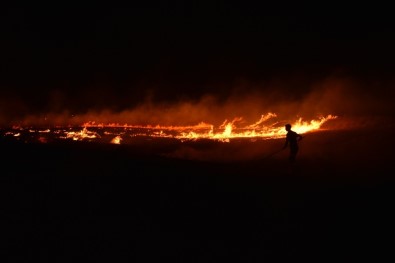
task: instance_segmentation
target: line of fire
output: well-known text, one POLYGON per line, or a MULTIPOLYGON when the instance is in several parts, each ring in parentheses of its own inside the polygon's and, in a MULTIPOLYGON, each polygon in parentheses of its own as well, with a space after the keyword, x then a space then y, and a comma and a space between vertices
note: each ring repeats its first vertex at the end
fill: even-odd
MULTIPOLYGON (((32 142, 45 143, 64 140, 97 142, 101 143, 122 144, 126 144, 134 139, 145 138, 166 138, 175 139, 181 141, 212 140, 226 143, 234 139, 250 139, 251 141, 281 138, 285 136, 286 132, 284 128, 285 122, 278 120, 277 114, 269 112, 260 116, 259 120, 254 123, 246 124, 242 117, 237 117, 231 120, 225 120, 222 124, 217 127, 211 123, 201 122, 195 125, 182 126, 154 125, 121 124, 117 123, 98 123, 94 121, 90 121, 77 126, 54 126, 50 128, 40 128, 32 126, 15 125, 9 128, 4 128, 0 129, 0 135, 4 138, 17 140, 28 143, 32 142)), ((338 118, 336 115, 328 115, 315 118, 317 119, 306 120, 300 117, 291 122, 293 130, 300 134, 304 134, 324 130, 323 124, 338 118)))

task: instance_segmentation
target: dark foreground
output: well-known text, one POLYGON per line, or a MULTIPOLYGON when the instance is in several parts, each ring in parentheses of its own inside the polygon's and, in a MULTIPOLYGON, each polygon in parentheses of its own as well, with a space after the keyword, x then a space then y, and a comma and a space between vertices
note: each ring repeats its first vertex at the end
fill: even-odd
MULTIPOLYGON (((180 159, 154 155, 152 151, 117 145, 96 145, 80 143, 50 144, 29 144, 1 141, 2 169, 0 181, 1 205, 1 253, 6 262, 98 262, 254 262, 294 260, 329 261, 345 259, 352 260, 359 259, 376 260, 393 258, 395 182, 392 177, 393 156, 377 157, 377 152, 363 155, 357 148, 358 154, 343 153, 340 157, 335 157, 336 148, 327 137, 326 148, 315 142, 311 143, 321 148, 312 151, 306 146, 295 167, 289 167, 284 155, 269 159, 220 162, 180 159)), ((340 141, 343 148, 351 147, 349 138, 340 141)))

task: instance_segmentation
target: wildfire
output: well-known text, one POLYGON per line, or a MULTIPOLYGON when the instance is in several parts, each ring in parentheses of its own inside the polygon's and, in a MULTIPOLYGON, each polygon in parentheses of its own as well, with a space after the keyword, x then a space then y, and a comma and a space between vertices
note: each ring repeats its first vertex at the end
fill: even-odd
POLYGON ((72 131, 66 133, 66 138, 71 138, 76 141, 86 139, 93 139, 99 137, 99 136, 97 133, 90 131, 89 132, 85 126, 81 131, 77 132, 72 131))
MULTIPOLYGON (((114 123, 108 124, 97 124, 94 122, 90 122, 83 124, 85 130, 88 127, 115 128, 115 127, 128 129, 155 130, 148 136, 157 137, 170 137, 182 140, 213 139, 223 141, 228 141, 233 138, 276 138, 284 136, 286 132, 283 126, 279 126, 277 122, 270 125, 265 125, 265 122, 272 118, 278 117, 273 113, 264 114, 256 123, 240 127, 235 124, 244 120, 240 117, 236 118, 231 121, 225 120, 216 131, 213 125, 202 122, 194 126, 150 126, 152 125, 144 126, 123 124, 123 125, 114 123)), ((329 114, 328 116, 309 121, 304 121, 301 117, 293 124, 293 130, 299 133, 304 133, 319 130, 324 123, 329 120, 336 119, 337 117, 329 114)), ((139 136, 143 134, 135 134, 139 136)))
MULTIPOLYGON (((254 124, 239 128, 234 124, 237 122, 242 120, 241 118, 237 118, 230 122, 225 121, 221 126, 224 131, 215 133, 211 130, 205 133, 197 133, 192 131, 188 133, 183 132, 176 138, 183 139, 197 139, 201 138, 212 139, 216 139, 226 141, 233 138, 276 138, 283 137, 286 133, 283 126, 278 126, 277 123, 267 126, 262 123, 271 118, 276 117, 275 114, 270 113, 266 115, 262 115, 260 120, 254 124)), ((292 126, 294 131, 298 133, 304 133, 319 130, 323 123, 329 120, 337 118, 336 116, 328 115, 327 117, 323 117, 316 120, 311 120, 310 122, 304 121, 300 117, 292 126)))
MULTIPOLYGON (((168 138, 177 139, 181 141, 205 139, 228 142, 232 139, 240 138, 263 139, 272 139, 284 137, 286 133, 284 127, 285 121, 272 121, 278 116, 273 113, 262 114, 259 120, 251 124, 245 124, 244 118, 238 117, 230 121, 226 120, 216 128, 214 125, 203 122, 196 125, 188 126, 135 125, 126 124, 110 123, 106 124, 102 123, 97 123, 93 121, 85 123, 78 128, 56 128, 39 130, 30 128, 13 127, 11 131, 4 132, 2 136, 25 137, 21 135, 25 132, 29 134, 37 134, 37 140, 40 142, 47 142, 45 135, 51 135, 58 139, 70 139, 74 141, 79 141, 83 140, 94 141, 104 140, 113 144, 119 144, 124 140, 128 138, 141 137, 147 137, 168 138), (109 137, 112 139, 104 139, 109 137)), ((301 134, 320 130, 322 125, 326 122, 338 118, 332 115, 327 115, 326 117, 322 117, 308 121, 299 118, 292 123, 292 129, 301 134)))

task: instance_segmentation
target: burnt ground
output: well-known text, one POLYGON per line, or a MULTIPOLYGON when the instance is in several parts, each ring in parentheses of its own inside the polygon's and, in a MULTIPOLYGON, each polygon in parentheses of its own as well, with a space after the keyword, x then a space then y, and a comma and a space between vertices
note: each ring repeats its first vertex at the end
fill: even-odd
POLYGON ((1 253, 6 262, 71 262, 79 260, 90 262, 223 262, 227 261, 251 262, 295 260, 330 261, 341 259, 354 260, 375 260, 392 258, 395 217, 394 210, 395 193, 393 141, 391 130, 381 131, 354 131, 324 132, 309 135, 304 139, 297 162, 292 168, 288 165, 284 151, 270 157, 270 152, 282 146, 282 140, 253 143, 182 143, 160 141, 130 145, 109 145, 78 142, 58 142, 39 144, 0 140, 2 173, 0 178, 1 208, 1 253), (246 153, 251 153, 260 158, 254 159, 246 153), (258 152, 267 145, 267 152, 258 152))

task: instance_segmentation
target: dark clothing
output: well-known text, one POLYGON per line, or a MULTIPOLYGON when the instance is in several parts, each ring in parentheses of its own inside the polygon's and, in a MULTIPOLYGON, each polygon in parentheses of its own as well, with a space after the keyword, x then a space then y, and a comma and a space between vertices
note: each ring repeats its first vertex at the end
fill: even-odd
POLYGON ((289 130, 286 136, 286 143, 290 145, 291 150, 294 149, 298 149, 298 137, 301 135, 299 135, 295 132, 290 130, 290 132, 289 130))
POLYGON ((284 148, 286 148, 289 144, 290 150, 289 161, 292 162, 294 162, 298 151, 299 150, 298 143, 298 139, 299 141, 302 137, 302 136, 291 130, 289 130, 286 136, 286 142, 284 148))

